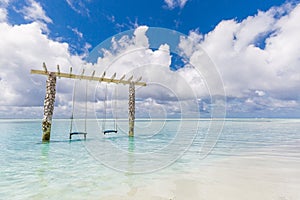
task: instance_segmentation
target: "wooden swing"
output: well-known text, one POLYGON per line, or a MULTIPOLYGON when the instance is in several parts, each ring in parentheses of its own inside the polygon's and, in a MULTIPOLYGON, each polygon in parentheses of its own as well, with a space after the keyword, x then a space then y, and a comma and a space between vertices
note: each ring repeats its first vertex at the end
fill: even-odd
POLYGON ((75 101, 75 93, 76 89, 75 86, 73 90, 72 105, 72 111, 70 127, 70 134, 69 138, 70 140, 72 139, 72 135, 84 135, 84 139, 86 139, 87 131, 87 100, 88 92, 87 94, 88 85, 88 81, 86 81, 85 96, 85 112, 84 127, 84 131, 80 132, 80 131, 73 132, 72 130, 73 126, 74 115, 74 111, 75 105, 74 107, 75 101))
MULTIPOLYGON (((118 132, 117 127, 117 114, 115 115, 114 122, 114 129, 106 129, 106 114, 107 102, 106 104, 107 98, 107 84, 106 86, 104 102, 104 114, 102 126, 102 130, 104 135, 107 134, 112 133, 116 133, 118 132)), ((117 99, 116 101, 117 94, 117 90, 115 85, 115 90, 114 94, 115 98, 114 108, 116 111, 117 104, 117 99)))

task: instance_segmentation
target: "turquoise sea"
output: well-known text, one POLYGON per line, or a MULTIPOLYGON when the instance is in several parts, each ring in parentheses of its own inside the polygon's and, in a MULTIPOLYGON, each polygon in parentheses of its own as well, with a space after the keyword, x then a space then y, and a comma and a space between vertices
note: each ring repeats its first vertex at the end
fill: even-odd
MULTIPOLYGON (((69 120, 55 119, 52 124, 51 143, 41 143, 41 120, 14 119, 10 120, 2 119, 0 125, 0 199, 150 199, 210 199, 212 195, 209 186, 215 187, 220 193, 220 198, 213 199, 231 199, 231 190, 239 200, 238 191, 248 191, 250 200, 251 194, 256 194, 257 189, 246 184, 261 184, 265 193, 262 199, 277 199, 281 200, 298 199, 299 195, 293 192, 300 189, 299 181, 300 177, 300 119, 229 119, 221 120, 217 119, 183 120, 137 120, 135 126, 135 135, 133 139, 127 137, 128 121, 117 121, 119 133, 104 136, 101 132, 101 121, 93 120, 87 120, 87 140, 79 135, 69 140, 69 120), (197 185, 199 197, 179 196, 184 193, 178 186, 186 184, 197 185), (245 187, 239 184, 246 182, 245 187), (278 188, 282 189, 277 195, 278 188), (255 175, 262 175, 261 179, 255 175)), ((75 128, 80 131, 84 130, 84 120, 77 120, 75 128)), ((113 127, 113 121, 106 123, 106 127, 113 127)), ((248 199, 244 196, 239 199, 248 199)))

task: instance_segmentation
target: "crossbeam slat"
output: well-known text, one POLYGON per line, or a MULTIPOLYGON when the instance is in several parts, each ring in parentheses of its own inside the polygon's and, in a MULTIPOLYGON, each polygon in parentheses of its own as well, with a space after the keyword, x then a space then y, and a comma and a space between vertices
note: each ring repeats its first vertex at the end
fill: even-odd
MULTIPOLYGON (((65 73, 59 72, 51 72, 53 73, 58 77, 74 79, 89 80, 103 82, 114 83, 119 84, 117 83, 126 84, 130 84, 132 79, 132 77, 131 76, 128 80, 124 80, 122 79, 123 77, 121 79, 107 78, 103 77, 105 76, 99 77, 82 75, 78 75, 74 74, 71 73, 72 72, 70 69, 70 73, 65 73)), ((48 76, 50 72, 46 70, 31 70, 31 74, 47 75, 48 76)), ((146 86, 146 83, 144 82, 139 82, 141 81, 133 83, 136 85, 142 86, 146 86)), ((106 73, 102 74, 105 75, 105 74, 106 73)))

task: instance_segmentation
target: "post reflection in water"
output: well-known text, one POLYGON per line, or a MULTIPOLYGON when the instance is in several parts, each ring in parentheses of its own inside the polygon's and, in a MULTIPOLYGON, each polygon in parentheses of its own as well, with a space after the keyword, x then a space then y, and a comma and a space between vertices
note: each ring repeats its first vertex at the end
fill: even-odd
POLYGON ((38 174, 40 181, 39 181, 41 186, 43 187, 47 187, 48 185, 48 180, 47 176, 49 172, 48 172, 50 167, 49 166, 49 155, 50 143, 42 143, 41 146, 41 153, 40 158, 41 164, 39 166, 41 167, 38 170, 38 174))
POLYGON ((128 181, 128 185, 130 189, 130 191, 128 193, 129 196, 134 196, 136 193, 137 192, 137 188, 134 183, 134 179, 135 173, 133 167, 135 161, 135 157, 134 153, 135 149, 135 144, 134 137, 128 137, 128 169, 126 175, 127 173, 128 181))
POLYGON ((129 174, 131 174, 136 173, 133 170, 133 166, 135 159, 134 155, 135 147, 134 137, 128 137, 128 170, 127 170, 129 174))

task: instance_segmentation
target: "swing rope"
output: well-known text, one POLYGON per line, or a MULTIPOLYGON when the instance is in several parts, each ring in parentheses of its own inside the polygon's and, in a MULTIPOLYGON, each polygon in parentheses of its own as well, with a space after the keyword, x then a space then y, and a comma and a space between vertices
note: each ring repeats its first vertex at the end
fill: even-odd
POLYGON ((86 84, 85 99, 85 119, 84 130, 87 134, 87 105, 88 91, 88 80, 86 80, 86 84))
POLYGON ((106 131, 105 130, 106 120, 106 115, 107 101, 106 103, 107 99, 107 85, 106 85, 104 97, 104 115, 102 125, 102 132, 106 131))
POLYGON ((75 106, 74 107, 75 102, 75 98, 76 88, 75 90, 76 84, 73 88, 72 103, 72 109, 71 118, 70 129, 70 133, 72 133, 73 123, 74 116, 74 112, 75 106))
POLYGON ((114 126, 114 130, 117 130, 117 86, 115 86, 114 91, 114 95, 115 99, 114 106, 115 115, 114 126))
MULTIPOLYGON (((116 123, 117 118, 117 114, 115 113, 114 125, 114 129, 112 130, 106 130, 105 128, 106 124, 106 120, 107 116, 106 117, 107 101, 107 84, 106 87, 105 93, 104 104, 104 114, 102 126, 102 131, 104 134, 109 133, 117 133, 117 121, 116 123)), ((116 103, 117 91, 115 86, 115 91, 114 93, 115 97, 115 101, 114 103, 115 109, 114 109, 116 113, 116 111, 117 101, 116 103)))
POLYGON ((86 139, 87 129, 87 105, 88 89, 88 81, 86 81, 85 96, 85 113, 84 128, 84 132, 72 132, 73 126, 74 117, 75 103, 76 86, 76 84, 73 89, 72 104, 72 112, 71 116, 70 131, 70 137, 69 137, 71 140, 72 136, 72 135, 77 134, 82 134, 84 135, 84 139, 86 139))

